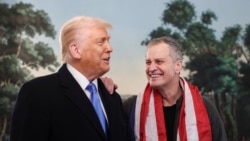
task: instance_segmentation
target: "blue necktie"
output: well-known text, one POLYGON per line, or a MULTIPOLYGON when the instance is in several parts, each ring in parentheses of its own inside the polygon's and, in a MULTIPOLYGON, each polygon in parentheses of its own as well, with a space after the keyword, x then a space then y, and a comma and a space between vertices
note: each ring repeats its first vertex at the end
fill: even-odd
POLYGON ((101 124, 105 134, 107 135, 107 126, 106 119, 101 106, 100 100, 98 95, 97 90, 94 84, 92 82, 90 83, 89 84, 86 89, 91 93, 91 95, 90 99, 95 110, 97 115, 98 115, 99 120, 101 124))

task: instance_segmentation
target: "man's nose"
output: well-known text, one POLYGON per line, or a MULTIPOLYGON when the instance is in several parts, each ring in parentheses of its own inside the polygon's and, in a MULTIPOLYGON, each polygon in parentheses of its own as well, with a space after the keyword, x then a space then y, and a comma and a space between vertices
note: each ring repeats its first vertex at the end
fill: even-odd
POLYGON ((152 62, 152 63, 148 65, 148 68, 149 72, 155 71, 157 68, 156 64, 152 62))
POLYGON ((112 52, 113 50, 113 49, 110 43, 107 43, 107 48, 108 52, 112 52))

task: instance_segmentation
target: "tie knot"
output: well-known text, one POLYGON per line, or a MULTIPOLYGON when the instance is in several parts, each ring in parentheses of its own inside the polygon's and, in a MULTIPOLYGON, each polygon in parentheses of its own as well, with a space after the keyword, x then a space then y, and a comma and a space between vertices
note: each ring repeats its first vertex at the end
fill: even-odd
POLYGON ((96 92, 96 85, 95 87, 94 83, 90 82, 87 87, 86 89, 91 93, 96 92))

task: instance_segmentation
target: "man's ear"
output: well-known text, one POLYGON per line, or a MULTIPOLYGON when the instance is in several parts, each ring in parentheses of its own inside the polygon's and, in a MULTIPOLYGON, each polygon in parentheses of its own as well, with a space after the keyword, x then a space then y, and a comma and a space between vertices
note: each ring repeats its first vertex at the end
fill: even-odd
POLYGON ((81 58, 81 54, 79 49, 75 43, 71 43, 69 47, 69 51, 72 57, 72 58, 79 59, 81 58))
POLYGON ((178 60, 176 63, 176 64, 175 68, 176 66, 175 71, 178 75, 182 69, 182 60, 178 60))

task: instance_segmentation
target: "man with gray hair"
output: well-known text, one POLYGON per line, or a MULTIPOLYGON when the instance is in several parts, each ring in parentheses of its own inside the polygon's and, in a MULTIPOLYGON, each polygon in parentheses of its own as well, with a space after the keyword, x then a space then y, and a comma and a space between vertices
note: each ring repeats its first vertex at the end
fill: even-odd
POLYGON ((146 72, 148 83, 145 88, 144 91, 137 96, 135 104, 131 111, 131 125, 132 133, 134 133, 134 140, 139 141, 227 141, 227 139, 224 127, 216 107, 207 99, 201 96, 197 87, 187 81, 179 75, 182 69, 182 61, 183 59, 179 43, 169 37, 162 37, 151 40, 148 45, 145 62, 146 64, 146 72))

